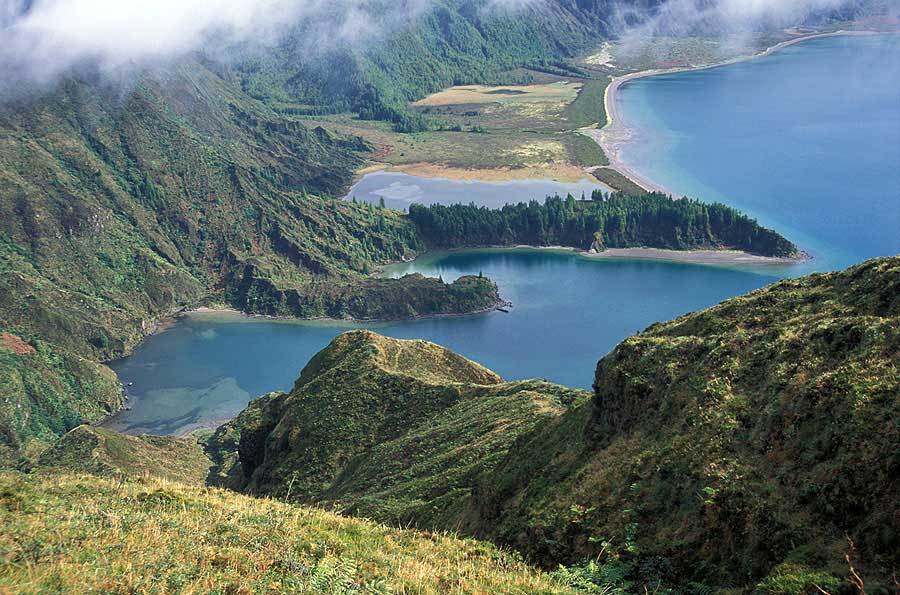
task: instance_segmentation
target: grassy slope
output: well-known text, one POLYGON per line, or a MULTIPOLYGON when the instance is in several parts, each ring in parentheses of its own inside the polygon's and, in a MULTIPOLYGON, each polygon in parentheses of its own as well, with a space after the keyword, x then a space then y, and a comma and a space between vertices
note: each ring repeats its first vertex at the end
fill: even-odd
POLYGON ((891 572, 900 562, 898 535, 900 416, 900 258, 875 260, 842 272, 789 280, 650 329, 627 340, 598 364, 594 397, 537 381, 505 383, 488 371, 430 343, 390 340, 365 331, 344 334, 309 363, 291 394, 275 393, 260 399, 210 441, 210 450, 220 458, 220 480, 234 487, 335 506, 354 514, 430 527, 456 528, 516 548, 543 565, 596 560, 570 573, 612 593, 671 587, 689 591, 726 588, 802 594, 819 585, 834 593, 848 589, 847 553, 875 593, 891 584, 891 572))
POLYGON ((342 334, 307 365, 290 394, 271 394, 253 403, 242 415, 219 431, 211 442, 217 457, 233 461, 236 450, 240 460, 239 471, 225 463, 220 473, 230 476, 224 483, 253 492, 282 495, 303 501, 324 503, 384 521, 416 523, 421 526, 448 525, 478 478, 492 469, 520 435, 563 413, 571 403, 585 400, 588 394, 539 381, 505 383, 495 374, 436 345, 423 341, 395 341, 364 330, 342 334))
POLYGON ((839 273, 789 280, 668 323, 654 325, 640 335, 626 340, 598 364, 593 403, 575 409, 525 439, 481 488, 470 527, 476 533, 516 547, 543 563, 598 557, 633 579, 693 579, 710 585, 739 587, 759 584, 776 592, 809 592, 816 581, 835 587, 847 578, 848 536, 854 544, 853 560, 876 593, 875 584, 890 584, 890 573, 900 565, 900 482, 900 375, 900 257, 869 262, 839 273))
POLYGON ((158 478, 195 486, 204 486, 212 463, 196 439, 159 436, 132 436, 106 429, 82 425, 66 433, 54 446, 43 453, 36 464, 42 468, 63 469, 69 472, 92 474, 102 476, 124 476, 140 477, 150 475, 158 478))
MULTIPOLYGON (((396 213, 311 196, 308 192, 334 194, 344 187, 360 162, 353 152, 366 146, 284 120, 198 64, 179 67, 161 83, 146 79, 122 100, 107 96, 95 86, 72 82, 52 96, 34 104, 5 106, 0 118, 7 142, 0 144, 0 187, 5 198, 0 204, 0 281, 3 285, 0 314, 7 325, 23 328, 80 353, 106 357, 121 353, 139 340, 153 318, 218 291, 232 304, 249 311, 307 316, 353 314, 379 318, 379 308, 403 301, 402 287, 418 280, 361 282, 376 265, 413 255, 419 244, 413 228, 396 213), (366 301, 364 305, 352 304, 354 295, 366 301)), ((416 313, 426 315, 434 304, 423 299, 410 303, 416 313)), ((418 284, 416 292, 432 292, 439 303, 443 287, 418 284)))
POLYGON ((11 333, 1 332, 0 337, 0 466, 17 464, 21 456, 33 458, 70 427, 79 423, 83 419, 98 419, 119 407, 122 402, 122 393, 114 373, 104 366, 54 348, 49 343, 35 339, 26 341, 11 333))
POLYGON ((297 592, 310 593, 561 593, 569 591, 490 544, 450 536, 395 529, 365 521, 349 519, 315 509, 292 506, 215 489, 202 489, 152 478, 125 481, 57 472, 44 472, 28 475, 0 472, 0 591, 19 592, 224 592, 247 593, 297 592))
MULTIPOLYGON (((362 330, 343 334, 309 363, 290 394, 273 393, 258 400, 205 443, 217 464, 211 477, 218 483, 328 505, 383 520, 463 530, 515 548, 541 563, 592 561, 557 573, 556 579, 609 594, 675 588, 681 593, 726 589, 772 593, 849 592, 847 554, 872 593, 889 592, 891 571, 900 561, 897 524, 900 364, 900 258, 872 261, 843 272, 786 281, 660 325, 627 340, 598 364, 594 396, 538 381, 505 383, 489 370, 428 342, 391 340, 362 330)), ((398 532, 303 509, 148 479, 115 484, 57 473, 0 478, 3 565, 0 579, 19 589, 88 583, 110 588, 140 588, 144 568, 155 567, 169 588, 222 586, 245 574, 250 591, 282 585, 314 590, 312 581, 336 576, 372 587, 383 579, 401 591, 548 589, 552 586, 482 544, 431 537, 427 551, 415 540, 422 534, 398 532), (499 566, 484 568, 465 548, 483 552, 499 566), (427 566, 407 575, 411 550, 427 566), (112 563, 96 563, 108 548, 117 551, 112 563), (459 567, 462 556, 475 566, 459 567)), ((200 482, 209 461, 188 441, 128 437, 81 427, 68 435, 44 462, 72 470, 119 475, 154 474, 200 482)))

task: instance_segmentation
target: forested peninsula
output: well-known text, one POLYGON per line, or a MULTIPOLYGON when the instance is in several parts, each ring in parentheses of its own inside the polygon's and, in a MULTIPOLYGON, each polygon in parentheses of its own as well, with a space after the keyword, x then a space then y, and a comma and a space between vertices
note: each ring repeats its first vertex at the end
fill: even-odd
POLYGON ((768 257, 797 258, 803 255, 797 246, 773 230, 761 226, 753 219, 722 203, 706 203, 687 198, 675 200, 661 192, 632 195, 621 193, 607 194, 595 189, 590 200, 576 200, 571 194, 565 198, 550 196, 542 203, 536 200, 507 205, 500 209, 490 209, 473 205, 411 205, 408 216, 416 225, 423 240, 429 247, 447 249, 472 247, 525 245, 573 247, 582 250, 599 252, 609 248, 647 247, 673 250, 730 249, 768 257))

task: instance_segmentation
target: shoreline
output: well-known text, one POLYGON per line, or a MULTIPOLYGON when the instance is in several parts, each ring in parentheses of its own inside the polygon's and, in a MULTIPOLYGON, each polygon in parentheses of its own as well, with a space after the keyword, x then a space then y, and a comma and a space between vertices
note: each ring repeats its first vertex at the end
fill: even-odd
POLYGON ((812 260, 810 256, 804 253, 797 257, 781 257, 763 256, 737 250, 676 250, 653 248, 608 248, 602 252, 590 253, 583 253, 586 257, 594 259, 627 259, 650 260, 712 265, 751 265, 755 266, 792 265, 798 264, 812 260))
POLYGON ((372 163, 355 172, 348 194, 365 176, 374 173, 398 173, 414 177, 455 182, 501 183, 539 181, 567 184, 588 183, 602 187, 607 186, 592 176, 589 170, 580 166, 562 163, 537 164, 520 167, 507 166, 480 168, 455 167, 432 163, 423 162, 397 165, 382 163, 372 163))
POLYGON ((829 32, 806 35, 783 41, 754 54, 740 56, 711 64, 663 69, 651 69, 630 73, 612 78, 604 93, 604 104, 607 120, 602 128, 590 131, 588 135, 598 144, 606 155, 609 162, 608 167, 618 172, 648 192, 660 192, 673 196, 678 195, 622 162, 620 154, 621 147, 632 139, 634 130, 626 124, 618 110, 617 94, 622 87, 630 82, 644 78, 677 73, 701 71, 724 67, 768 56, 790 46, 814 39, 843 36, 863 36, 880 35, 878 31, 862 30, 840 30, 829 32))
MULTIPOLYGON (((457 313, 442 313, 418 315, 413 317, 392 319, 384 318, 373 318, 363 319, 350 317, 344 318, 337 318, 325 316, 317 317, 302 317, 283 315, 273 315, 249 313, 225 305, 219 306, 201 306, 181 311, 172 317, 173 322, 179 318, 196 314, 204 315, 221 314, 234 315, 241 318, 273 321, 301 323, 329 323, 351 325, 362 324, 366 325, 375 324, 385 324, 439 318, 454 318, 485 314, 504 308, 511 307, 513 303, 500 297, 496 302, 489 306, 469 312, 457 313)), ((403 264, 399 262, 390 264, 403 264)))
MULTIPOLYGON (((813 257, 804 251, 795 257, 786 257, 764 256, 733 249, 705 249, 679 250, 642 247, 620 248, 608 248, 601 252, 592 252, 573 247, 556 245, 550 246, 539 246, 519 244, 510 246, 497 245, 491 246, 456 248, 430 251, 422 254, 418 258, 444 254, 481 251, 539 251, 573 253, 580 257, 596 260, 652 260, 701 265, 755 266, 789 266, 811 261, 813 257)), ((405 263, 394 263, 379 270, 378 274, 382 273, 384 268, 405 263)))

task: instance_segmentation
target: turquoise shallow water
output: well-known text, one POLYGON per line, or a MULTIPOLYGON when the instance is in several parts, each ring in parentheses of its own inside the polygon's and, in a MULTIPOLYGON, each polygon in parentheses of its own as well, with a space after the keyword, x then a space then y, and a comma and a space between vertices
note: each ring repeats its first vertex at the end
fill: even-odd
MULTIPOLYGON (((476 360, 510 378, 543 377, 573 386, 590 387, 597 360, 624 338, 658 321, 708 306, 804 270, 838 268, 874 255, 899 253, 900 207, 900 101, 895 73, 874 70, 886 48, 867 38, 843 38, 801 44, 768 58, 719 69, 643 80, 625 87, 622 97, 626 119, 638 126, 640 144, 625 149, 625 159, 674 190, 722 200, 751 212, 817 255, 806 268, 745 270, 649 261, 595 261, 571 253, 524 250, 440 254, 389 269, 388 274, 418 271, 450 280, 461 274, 482 272, 498 281, 503 295, 514 303, 512 312, 366 326, 393 337, 431 339, 476 360)), ((307 323, 275 321, 217 314, 189 316, 143 343, 130 358, 112 364, 131 394, 130 407, 108 423, 128 432, 176 433, 225 420, 240 411, 254 395, 289 387, 310 357, 350 325, 331 322, 307 323)), ((419 199, 427 203, 432 193, 427 188, 419 199)))
POLYGON ((624 85, 618 98, 624 122, 636 132, 632 141, 622 148, 621 157, 627 164, 674 192, 723 202, 756 216, 762 223, 783 233, 816 257, 806 269, 833 270, 873 257, 900 253, 900 34, 865 37, 836 37, 817 39, 794 45, 767 57, 713 69, 645 78, 624 85))

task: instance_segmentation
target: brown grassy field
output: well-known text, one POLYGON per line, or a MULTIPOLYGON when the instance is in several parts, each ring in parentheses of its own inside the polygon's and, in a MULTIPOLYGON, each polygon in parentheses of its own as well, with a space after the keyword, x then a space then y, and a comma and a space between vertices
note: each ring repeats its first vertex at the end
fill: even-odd
POLYGON ((605 121, 602 102, 606 80, 572 80, 542 74, 542 84, 491 87, 474 85, 454 87, 432 95, 412 104, 411 108, 430 117, 436 124, 435 130, 412 134, 400 134, 392 131, 388 123, 359 120, 344 114, 307 120, 308 125, 320 125, 334 132, 361 136, 377 147, 371 158, 373 162, 407 172, 461 179, 503 180, 529 178, 550 178, 566 182, 592 178, 585 168, 608 163, 598 145, 577 132, 581 128, 605 121))
POLYGON ((581 82, 573 82, 565 80, 560 80, 556 82, 543 84, 495 86, 471 85, 457 86, 431 95, 412 104, 415 107, 497 103, 509 105, 518 105, 534 103, 549 103, 565 105, 574 101, 582 86, 581 82))

